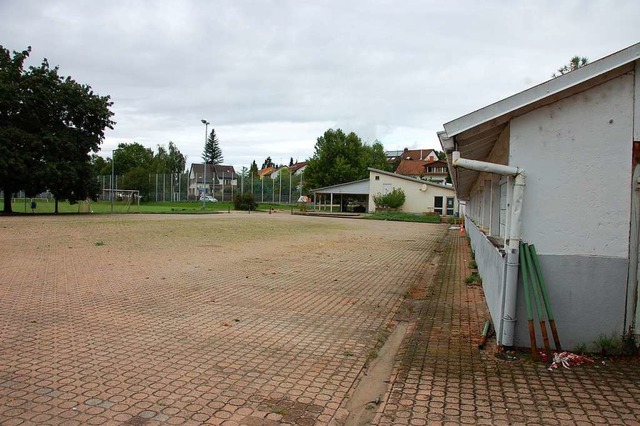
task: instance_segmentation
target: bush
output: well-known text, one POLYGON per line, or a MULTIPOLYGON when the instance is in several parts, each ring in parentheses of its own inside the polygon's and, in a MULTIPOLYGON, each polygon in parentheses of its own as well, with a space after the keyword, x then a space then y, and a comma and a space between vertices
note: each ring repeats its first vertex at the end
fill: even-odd
POLYGON ((234 198, 234 208, 237 210, 243 210, 247 211, 251 210, 255 211, 259 205, 255 201, 254 195, 251 193, 245 193, 243 194, 237 194, 234 198))
POLYGON ((392 191, 384 195, 379 193, 373 196, 374 202, 377 208, 397 208, 401 207, 404 203, 406 199, 405 195, 402 189, 398 188, 394 188, 392 191))

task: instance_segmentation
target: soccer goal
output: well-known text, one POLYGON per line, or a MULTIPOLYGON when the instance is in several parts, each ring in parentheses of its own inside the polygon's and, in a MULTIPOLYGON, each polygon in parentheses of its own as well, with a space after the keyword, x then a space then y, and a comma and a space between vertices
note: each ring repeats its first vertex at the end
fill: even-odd
POLYGON ((131 207, 132 205, 137 206, 139 211, 140 198, 139 190, 110 189, 103 189, 103 195, 107 200, 111 200, 112 210, 113 214, 115 201, 119 202, 124 201, 124 205, 120 204, 118 205, 118 209, 121 213, 123 211, 130 212, 131 207))

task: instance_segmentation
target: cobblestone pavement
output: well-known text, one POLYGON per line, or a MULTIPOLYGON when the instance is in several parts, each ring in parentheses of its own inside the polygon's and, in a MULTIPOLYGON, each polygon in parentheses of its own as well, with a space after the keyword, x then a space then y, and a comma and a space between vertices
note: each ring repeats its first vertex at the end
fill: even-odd
POLYGON ((233 425, 326 424, 345 418, 343 405, 399 311, 407 291, 422 279, 424 267, 435 254, 438 243, 446 233, 446 226, 358 220, 313 218, 276 214, 220 215, 45 216, 0 218, 0 421, 1 425, 34 424, 96 425, 217 424, 233 425))
POLYGON ((345 407, 375 353, 395 324, 404 320, 410 325, 395 361, 389 391, 379 406, 371 405, 374 424, 640 424, 640 369, 637 359, 598 360, 595 364, 551 371, 521 355, 515 363, 498 360, 491 341, 483 352, 477 349, 481 326, 488 315, 481 287, 464 285, 470 253, 465 237, 445 226, 256 214, 201 216, 85 216, 0 218, 0 425, 58 424, 73 425, 95 424, 162 425, 168 424, 283 425, 342 424, 347 414, 345 407))
POLYGON ((495 343, 488 343, 486 352, 478 350, 479 334, 488 312, 480 287, 467 285, 462 282, 471 271, 466 268, 471 257, 466 238, 451 230, 438 248, 440 255, 434 280, 422 280, 423 296, 413 323, 396 358, 391 391, 378 409, 374 423, 380 425, 470 424, 510 425, 529 424, 560 424, 564 425, 617 424, 640 425, 640 364, 637 358, 612 360, 597 359, 594 364, 550 371, 542 364, 528 361, 526 354, 520 354, 516 362, 501 361, 495 357, 495 343))

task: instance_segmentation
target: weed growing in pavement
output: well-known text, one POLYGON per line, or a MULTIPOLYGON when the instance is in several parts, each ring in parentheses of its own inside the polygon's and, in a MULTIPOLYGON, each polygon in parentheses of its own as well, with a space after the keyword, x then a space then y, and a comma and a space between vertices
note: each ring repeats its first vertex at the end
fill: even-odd
POLYGON ((272 408, 272 412, 276 414, 278 414, 284 416, 287 414, 288 410, 284 407, 279 406, 275 406, 272 408))
POLYGON ((368 367, 372 361, 378 357, 379 351, 383 346, 391 333, 385 329, 378 332, 375 346, 367 353, 367 357, 365 363, 365 367, 368 367))
POLYGON ((93 244, 96 246, 103 246, 105 245, 104 241, 103 241, 99 240, 101 241, 97 241, 93 244))
POLYGON ((573 353, 577 354, 582 355, 586 354, 587 350, 587 345, 584 343, 580 343, 575 346, 573 350, 573 353))
POLYGON ((478 273, 473 271, 470 275, 465 278, 464 282, 468 285, 481 285, 482 283, 482 279, 478 273))
POLYGON ((469 268, 472 269, 477 269, 477 265, 478 266, 476 261, 474 260, 476 259, 473 259, 469 261, 469 268))
POLYGON ((598 352, 603 356, 612 355, 616 354, 620 345, 618 339, 613 336, 609 336, 602 334, 593 342, 597 353, 598 352))
POLYGON ((626 355, 638 355, 638 346, 636 340, 635 335, 632 329, 630 328, 628 333, 622 337, 622 341, 621 352, 626 355))

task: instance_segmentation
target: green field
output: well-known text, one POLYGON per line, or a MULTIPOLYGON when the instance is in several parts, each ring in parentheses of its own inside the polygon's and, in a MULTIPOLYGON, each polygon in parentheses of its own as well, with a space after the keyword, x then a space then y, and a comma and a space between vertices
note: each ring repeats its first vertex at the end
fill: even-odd
POLYGON ((382 213, 377 213, 371 214, 365 217, 366 219, 379 220, 396 221, 411 222, 434 223, 441 223, 441 217, 438 215, 419 215, 401 212, 386 212, 382 213))
MULTIPOLYGON (((141 202, 139 206, 136 204, 127 205, 125 201, 116 201, 113 205, 113 213, 136 213, 157 214, 168 213, 191 214, 197 214, 221 212, 228 212, 234 210, 233 203, 229 202, 208 203, 203 207, 203 203, 194 201, 172 202, 141 202)), ((72 205, 67 202, 59 202, 59 213, 83 213, 108 214, 112 212, 112 206, 110 201, 97 201, 99 202, 81 203, 72 205)), ((25 203, 25 199, 14 199, 12 205, 12 211, 16 214, 32 214, 30 206, 31 199, 27 198, 25 203)), ((54 208, 55 204, 53 200, 41 199, 35 199, 37 205, 36 210, 36 214, 49 214, 54 213, 54 208)), ((258 204, 258 211, 267 211, 271 208, 278 210, 290 210, 291 206, 287 205, 271 204, 258 204)), ((4 202, 1 198, 0 202, 4 202)))

